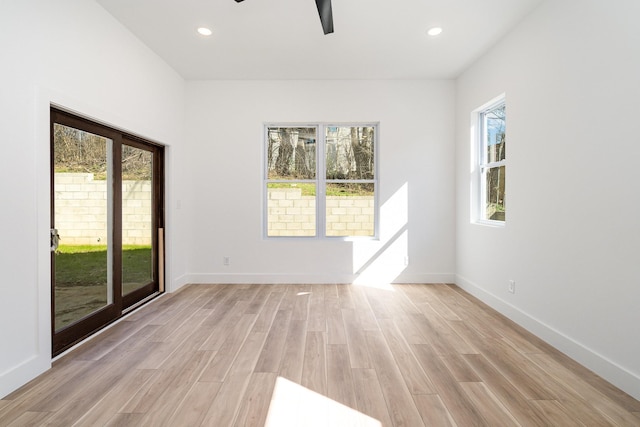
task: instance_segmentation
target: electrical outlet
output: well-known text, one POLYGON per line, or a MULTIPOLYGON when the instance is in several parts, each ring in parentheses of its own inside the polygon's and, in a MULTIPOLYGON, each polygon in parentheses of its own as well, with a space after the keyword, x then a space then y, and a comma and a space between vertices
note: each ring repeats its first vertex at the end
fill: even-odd
POLYGON ((515 281, 513 280, 509 280, 508 287, 508 291, 513 294, 515 293, 515 281))
POLYGON ((223 265, 228 266, 229 266, 231 262, 231 258, 227 256, 224 256, 223 259, 223 265))
POLYGON ((408 256, 404 256, 404 265, 407 266, 409 265, 409 256, 407 255, 408 256))

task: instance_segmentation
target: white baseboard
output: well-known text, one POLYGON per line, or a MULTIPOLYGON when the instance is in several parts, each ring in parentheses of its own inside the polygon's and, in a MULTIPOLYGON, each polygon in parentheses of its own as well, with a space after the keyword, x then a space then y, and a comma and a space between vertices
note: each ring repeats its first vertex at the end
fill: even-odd
POLYGON ((456 275, 455 285, 468 292, 538 337, 627 393, 640 401, 640 377, 620 366, 613 361, 585 346, 573 339, 496 296, 488 292, 473 282, 459 275, 456 275))
POLYGON ((38 376, 51 368, 51 358, 40 355, 33 355, 33 356, 16 366, 0 374, 0 399, 11 393, 38 376))
MULTIPOLYGON (((271 273, 263 274, 254 273, 250 274, 243 273, 233 274, 204 273, 188 275, 186 283, 201 284, 314 284, 323 284, 330 283, 349 284, 358 282, 359 276, 351 274, 324 274, 320 275, 300 274, 275 274, 271 273)), ((406 275, 398 276, 392 283, 396 284, 407 283, 454 283, 455 278, 455 274, 416 274, 406 275)))
POLYGON ((190 276, 185 274, 177 278, 172 281, 170 287, 169 287, 165 290, 170 293, 177 291, 179 289, 189 283, 191 283, 190 278, 190 276))

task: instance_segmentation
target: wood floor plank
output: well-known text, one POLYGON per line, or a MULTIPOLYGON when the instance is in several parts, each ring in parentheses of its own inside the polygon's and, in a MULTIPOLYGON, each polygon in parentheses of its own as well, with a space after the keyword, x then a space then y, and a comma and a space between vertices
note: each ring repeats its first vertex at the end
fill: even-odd
POLYGON ((482 381, 486 384, 508 409, 521 425, 532 427, 539 427, 551 425, 549 420, 541 416, 539 412, 534 411, 529 402, 520 392, 513 383, 504 376, 483 356, 479 354, 473 354, 471 355, 461 355, 464 359, 474 370, 482 381))
POLYGON ((244 395, 249 383, 251 376, 267 335, 265 332, 250 332, 246 340, 229 370, 229 374, 225 379, 210 407, 206 414, 202 424, 213 426, 232 426, 237 418, 244 395))
POLYGON ((301 383, 303 367, 307 333, 305 320, 291 320, 289 324, 289 328, 287 332, 286 343, 279 371, 279 375, 292 381, 297 383, 301 383))
POLYGON ((518 425, 529 427, 577 425, 592 426, 640 426, 640 402, 573 361, 453 285, 394 285, 386 289, 349 285, 242 285, 187 285, 174 294, 158 298, 53 363, 52 370, 0 400, 0 426, 17 425, 91 426, 95 425, 152 426, 210 425, 215 426, 267 425, 280 427, 309 425, 400 426, 449 426, 518 425))
POLYGON ((329 344, 346 344, 346 336, 344 330, 344 325, 342 315, 342 310, 339 293, 337 285, 326 285, 327 289, 325 291, 324 299, 325 307, 327 342, 329 344))
POLYGON ((276 373, 279 371, 283 354, 292 314, 291 310, 279 310, 276 315, 269 331, 266 343, 262 350, 254 372, 271 372, 276 373))
POLYGON ((402 426, 420 426, 424 425, 398 366, 395 362, 392 354, 381 331, 366 331, 366 338, 370 351, 371 361, 380 381, 380 385, 384 396, 393 425, 402 426))
POLYGON ((84 384, 96 384, 95 380, 102 377, 107 372, 113 369, 116 363, 104 364, 98 365, 95 361, 91 366, 87 366, 75 375, 69 377, 66 381, 62 381, 54 390, 51 390, 33 406, 29 410, 35 412, 55 412, 79 398, 86 393, 84 384))
POLYGON ((324 332, 308 331, 306 335, 306 339, 303 368, 302 372, 301 385, 311 390, 323 395, 327 395, 327 381, 326 358, 326 340, 324 332))
POLYGON ((352 286, 350 289, 353 303, 355 306, 355 310, 361 329, 365 331, 372 330, 379 330, 376 317, 366 295, 366 288, 362 286, 352 286))
POLYGON ((241 408, 235 423, 236 427, 263 427, 265 423, 277 377, 277 374, 269 372, 257 372, 252 375, 242 403, 241 408))
POLYGON ((422 417, 425 426, 434 427, 451 427, 456 426, 455 422, 448 411, 441 399, 437 394, 429 395, 421 394, 423 395, 414 395, 413 397, 419 412, 422 417))
POLYGON ((246 308, 249 304, 245 301, 243 302, 236 302, 232 307, 217 324, 211 326, 211 333, 199 349, 201 350, 218 351, 222 347, 229 336, 235 332, 237 332, 238 324, 243 318, 246 323, 246 319, 253 319, 255 323, 256 314, 246 314, 246 308))
POLYGON ((118 413, 110 420, 105 425, 105 427, 136 427, 140 425, 140 420, 143 416, 143 414, 135 413, 118 413))
POLYGON ((171 418, 180 403, 183 396, 189 391, 211 359, 213 358, 215 352, 207 351, 195 351, 193 354, 186 358, 185 363, 175 367, 179 371, 166 386, 161 395, 154 401, 149 401, 150 406, 146 407, 144 411, 145 415, 141 420, 139 425, 152 427, 164 424, 167 420, 171 418))
POLYGON ((561 366, 552 358, 544 354, 529 354, 529 359, 534 361, 540 369, 546 372, 551 376, 559 380, 556 385, 561 388, 557 393, 561 395, 560 402, 564 404, 567 398, 571 398, 594 408, 615 425, 631 425, 635 420, 633 415, 626 411, 624 407, 615 403, 602 393, 593 388, 591 385, 570 371, 561 366))
POLYGON ((47 411, 37 411, 32 408, 44 408, 43 401, 54 395, 60 387, 76 375, 81 375, 84 370, 90 370, 94 363, 93 361, 84 361, 67 358, 54 364, 54 367, 37 378, 4 398, 3 402, 7 402, 0 409, 0 425, 5 425, 9 424, 19 417, 25 412, 49 412, 47 411))
MULTIPOLYGON (((76 386, 74 390, 68 394, 62 395, 55 401, 59 406, 51 417, 47 419, 46 424, 54 426, 68 425, 72 425, 80 419, 113 388, 128 375, 129 360, 123 358, 112 364, 106 364, 103 366, 94 366, 93 374, 95 375, 90 383, 81 387, 76 386)), ((139 348, 132 358, 143 357, 153 350, 153 346, 139 348)))
POLYGON ((127 403, 131 396, 138 392, 141 388, 154 375, 154 370, 141 370, 137 369, 126 376, 107 392, 104 397, 100 400, 82 417, 74 424, 74 427, 90 427, 98 425, 104 425, 127 403))
MULTIPOLYGON (((85 343, 74 350, 71 357, 80 360, 98 360, 111 351, 138 331, 141 327, 140 323, 123 320, 85 343)), ((160 326, 155 326, 156 329, 160 326)), ((148 327, 146 330, 149 331, 148 327)))
POLYGON ((419 314, 420 311, 413 301, 401 290, 406 285, 392 285, 393 292, 387 300, 387 306, 391 311, 394 318, 399 315, 404 314, 419 314))
POLYGON ((16 419, 12 423, 4 425, 7 427, 16 427, 35 426, 46 425, 47 419, 51 417, 52 414, 47 412, 24 412, 16 419))
POLYGON ((256 285, 257 292, 255 293, 254 297, 251 301, 244 314, 257 314, 261 311, 265 304, 268 296, 273 290, 273 286, 267 285, 256 285))
POLYGON ((253 327, 253 332, 268 332, 275 316, 279 309, 280 304, 284 296, 284 292, 278 291, 272 291, 269 295, 264 305, 257 318, 253 327))
POLYGON ((484 356, 518 387, 522 394, 529 399, 536 400, 553 400, 557 398, 557 395, 551 391, 549 387, 554 379, 544 375, 538 367, 528 363, 526 357, 518 352, 503 341, 499 339, 488 339, 480 346, 480 350, 484 356))
POLYGON ((468 365, 463 357, 466 355, 451 354, 449 355, 441 355, 440 357, 451 373, 454 379, 459 382, 478 382, 482 381, 480 378, 470 365, 468 365))
POLYGON ((440 397, 456 423, 460 426, 490 426, 472 402, 448 369, 435 350, 428 345, 411 345, 412 348, 423 368, 436 387, 437 393, 440 397))
POLYGON ((348 285, 343 284, 339 285, 336 285, 336 288, 338 296, 338 300, 340 308, 349 309, 355 309, 355 305, 351 291, 352 285, 348 285))
POLYGON ((409 316, 410 315, 402 314, 394 317, 394 321, 402 333, 404 338, 408 344, 428 344, 429 341, 415 323, 409 316))
POLYGON ((211 363, 207 366, 199 380, 199 381, 218 382, 223 382, 231 368, 232 364, 245 341, 256 319, 256 314, 244 314, 241 318, 231 330, 225 341, 216 354, 211 363))
POLYGON ((398 329, 395 322, 389 319, 379 319, 379 325, 398 367, 411 394, 432 394, 436 393, 434 385, 428 377, 415 357, 411 349, 398 329))
POLYGON ((521 426, 508 410, 492 392, 488 389, 486 385, 481 382, 461 382, 460 385, 470 400, 482 415, 490 426, 521 426))
POLYGON ((634 412, 640 412, 640 401, 635 399, 631 396, 605 380, 587 368, 578 363, 559 351, 550 347, 546 354, 555 361, 556 364, 562 366, 565 370, 571 372, 576 377, 589 384, 595 389, 620 405, 627 411, 634 412))
MULTIPOLYGON (((458 354, 459 352, 453 342, 458 340, 457 338, 451 339, 449 338, 454 336, 450 333, 454 330, 446 329, 449 327, 444 327, 442 323, 435 324, 426 317, 428 316, 423 313, 431 308, 421 305, 422 314, 418 315, 412 314, 408 315, 412 322, 424 337, 426 342, 430 344, 438 354, 444 355, 447 354, 458 354)), ((473 350, 469 350, 469 352, 476 352, 473 350)))
POLYGON ((361 412, 379 421, 382 426, 392 426, 392 424, 376 371, 373 369, 353 369, 352 371, 354 388, 355 392, 357 409, 361 412))
POLYGON ((223 383, 219 382, 195 382, 187 392, 166 424, 170 426, 177 426, 181 425, 188 426, 200 426, 205 416, 223 383))
POLYGON ((351 408, 356 409, 357 407, 355 396, 352 372, 350 367, 348 349, 347 345, 327 345, 326 351, 327 365, 327 397, 351 408))
POLYGON ((411 284, 409 285, 398 286, 398 290, 402 291, 416 305, 422 303, 426 303, 439 315, 446 320, 453 320, 457 321, 461 320, 458 315, 454 312, 435 295, 429 292, 425 292, 424 286, 434 286, 432 285, 423 285, 411 284))
POLYGON ((292 312, 292 320, 307 320, 312 289, 311 285, 299 285, 294 288, 294 292, 292 312))
POLYGON ((387 319, 392 318, 392 310, 389 309, 387 302, 389 298, 389 291, 382 290, 373 288, 368 288, 364 287, 363 289, 370 307, 376 319, 387 319))
POLYGON ((547 425, 553 426, 574 427, 585 426, 577 421, 566 412, 558 401, 554 400, 532 400, 530 403, 533 409, 540 414, 540 416, 549 421, 547 425))
POLYGON ((370 368, 371 366, 365 333, 367 332, 362 327, 358 317, 354 311, 343 309, 342 314, 346 338, 349 349, 350 362, 352 368, 370 368))
POLYGON ((309 300, 309 308, 307 328, 308 331, 326 332, 326 314, 324 290, 325 285, 313 284, 311 294, 309 300))
POLYGON ((413 320, 424 327, 424 332, 431 341, 435 349, 442 354, 470 354, 477 353, 477 349, 475 348, 454 330, 449 323, 443 318, 428 304, 418 304, 422 315, 413 315, 413 320), (424 321, 421 317, 424 316, 424 321))

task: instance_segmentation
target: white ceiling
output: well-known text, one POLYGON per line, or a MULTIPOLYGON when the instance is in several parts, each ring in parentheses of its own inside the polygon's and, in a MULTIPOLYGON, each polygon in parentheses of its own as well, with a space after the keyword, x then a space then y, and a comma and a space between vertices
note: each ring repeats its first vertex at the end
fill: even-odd
POLYGON ((323 34, 314 0, 246 0, 239 4, 232 0, 95 0, 100 4, 187 80, 206 79, 409 79, 454 78, 533 10, 542 0, 332 0, 335 33, 327 35, 323 34), (440 25, 445 31, 438 37, 427 37, 426 29, 440 25), (210 27, 214 34, 208 38, 199 35, 196 30, 200 26, 210 27))

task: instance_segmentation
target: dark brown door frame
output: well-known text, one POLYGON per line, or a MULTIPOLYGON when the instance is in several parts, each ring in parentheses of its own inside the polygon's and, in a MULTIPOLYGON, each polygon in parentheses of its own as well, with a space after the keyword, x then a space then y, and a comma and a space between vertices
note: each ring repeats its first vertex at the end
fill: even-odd
POLYGON ((52 356, 57 355, 113 322, 122 316, 127 309, 154 295, 158 295, 162 291, 158 285, 165 273, 158 268, 165 263, 159 261, 159 256, 165 252, 159 249, 158 230, 164 229, 164 151, 162 146, 149 141, 55 108, 50 107, 50 224, 53 229, 55 222, 54 165, 54 123, 60 124, 103 136, 112 140, 114 170, 113 189, 114 200, 113 231, 111 238, 113 242, 113 303, 108 305, 86 317, 56 332, 55 327, 55 254, 51 253, 51 316, 52 356), (152 281, 122 297, 122 219, 120 214, 122 210, 122 177, 121 168, 123 143, 152 152, 154 160, 153 164, 152 217, 153 228, 152 237, 152 252, 153 258, 152 281))

